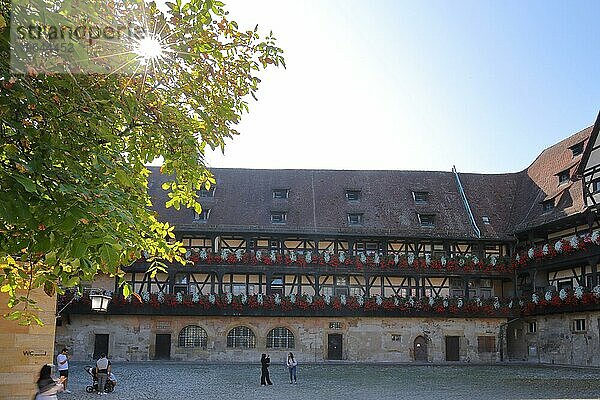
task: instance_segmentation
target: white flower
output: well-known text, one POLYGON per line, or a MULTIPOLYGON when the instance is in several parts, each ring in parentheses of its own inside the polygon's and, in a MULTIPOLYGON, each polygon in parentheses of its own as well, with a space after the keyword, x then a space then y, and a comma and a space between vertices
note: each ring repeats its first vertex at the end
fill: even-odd
POLYGON ((221 259, 226 260, 229 254, 229 250, 227 249, 222 249, 221 252, 221 259))
POLYGON ((374 256, 374 263, 377 265, 381 264, 380 263, 380 258, 379 254, 376 253, 374 256))
POLYGON ((210 295, 209 293, 208 299, 211 304, 215 304, 216 300, 216 299, 215 295, 211 293, 210 295))
POLYGON ((461 267, 465 265, 465 260, 462 256, 461 259, 460 257, 458 263, 461 267))
POLYGON ((562 251, 562 242, 563 241, 559 240, 555 243, 554 247, 556 251, 556 252, 561 253, 562 251))
MULTIPOLYGON (((575 288, 574 292, 574 296, 578 299, 582 299, 584 291, 582 286, 579 286, 575 288)), ((594 289, 598 288, 600 291, 600 287, 596 286, 598 287, 594 288, 594 289)))
POLYGON ((328 294, 324 296, 324 300, 327 305, 329 305, 331 301, 331 296, 328 294))
POLYGON ((600 285, 596 285, 593 289, 592 291, 595 297, 600 298, 600 285))
POLYGON ((310 264, 312 261, 312 252, 308 251, 305 256, 305 260, 307 264, 310 264))
POLYGON ((447 260, 445 256, 442 256, 440 260, 442 266, 445 267, 447 264, 447 260))
POLYGON ((448 299, 446 298, 445 297, 443 301, 443 305, 446 309, 447 308, 449 303, 448 304, 448 299))
POLYGON ((296 252, 292 250, 292 252, 291 250, 289 254, 290 260, 291 262, 295 262, 297 261, 297 257, 296 252))
POLYGON ((463 299, 461 298, 460 297, 457 301, 457 306, 458 308, 462 308, 463 306, 463 299))
POLYGON ((183 296, 181 292, 178 292, 176 295, 176 299, 177 303, 181 304, 183 301, 183 296))
POLYGON ((500 302, 498 297, 495 297, 493 305, 495 309, 499 309, 500 307, 500 302))
POLYGON ((363 264, 365 264, 367 260, 367 258, 365 254, 361 252, 359 254, 360 262, 363 264))
POLYGON ((380 297, 382 296, 378 294, 376 297, 376 303, 377 305, 381 305, 383 301, 382 297, 380 297))
POLYGON ((281 298, 279 293, 276 293, 274 297, 274 300, 275 304, 280 305, 281 303, 281 298))
POLYGON ((157 299, 159 303, 164 303, 165 299, 164 293, 163 292, 159 292, 157 296, 157 299))
MULTIPOLYGON (((524 304, 524 302, 521 298, 518 303, 520 307, 521 305, 521 308, 524 304)), ((537 299, 537 296, 536 297, 537 299)))
POLYGON ((399 306, 399 300, 397 296, 394 296, 394 304, 395 306, 399 306))
POLYGON ((325 251, 323 255, 323 260, 324 258, 325 263, 329 263, 331 259, 331 255, 330 255, 329 251, 325 251))
POLYGON ((270 253, 270 259, 273 263, 276 262, 276 258, 277 254, 276 251, 272 250, 270 253))
POLYGON ((200 296, 198 292, 195 292, 192 297, 192 302, 196 304, 199 303, 200 300, 200 296))
POLYGON ((591 241, 595 244, 599 244, 600 236, 600 231, 596 230, 592 233, 591 237, 591 241))
POLYGON ((147 291, 143 291, 141 295, 142 299, 144 303, 148 303, 150 300, 150 295, 147 291))
POLYGON ((235 255, 237 261, 241 261, 243 257, 243 251, 241 249, 237 249, 239 250, 236 250, 235 255))
POLYGON ((576 248, 578 246, 579 242, 578 238, 576 237, 578 236, 574 236, 570 239, 570 243, 573 248, 576 248))
POLYGON ((559 294, 559 298, 564 301, 567 297, 567 293, 565 289, 564 288, 560 290, 559 294))
POLYGON ((552 293, 551 291, 547 291, 545 294, 545 300, 547 301, 551 301, 552 299, 552 293))
POLYGON ((248 300, 246 293, 242 293, 240 297, 240 300, 242 304, 246 304, 247 302, 247 298, 248 300))
POLYGON ((518 263, 520 260, 520 255, 518 254, 516 254, 515 259, 518 263))
POLYGON ((338 256, 339 262, 343 264, 345 262, 346 258, 345 252, 344 251, 340 251, 338 256))
POLYGON ((477 256, 473 256, 473 257, 472 259, 474 264, 478 264, 479 262, 479 260, 477 256))
POLYGON ((542 246, 542 251, 543 255, 548 255, 549 251, 549 247, 548 244, 544 244, 543 248, 542 246))
POLYGON ((497 262, 497 257, 493 255, 490 258, 490 262, 492 266, 496 266, 497 262))
POLYGON ((341 294, 340 297, 340 302, 342 305, 346 305, 347 301, 346 296, 343 294, 341 294))
POLYGON ((313 302, 313 296, 309 294, 309 295, 306 296, 306 301, 308 304, 312 304, 313 302))
POLYGON ((201 260, 205 260, 209 257, 208 256, 206 249, 202 249, 199 253, 199 256, 201 260))
POLYGON ((260 262, 262 258, 262 252, 259 250, 258 249, 255 253, 255 258, 260 262))
POLYGON ((191 255, 191 251, 189 250, 187 250, 185 254, 185 259, 188 260, 190 259, 191 255))
POLYGON ((415 303, 415 301, 413 297, 411 297, 413 296, 409 297, 408 302, 410 306, 410 307, 414 307, 415 303))
POLYGON ((539 302, 539 297, 536 293, 532 294, 532 301, 534 304, 538 304, 539 302))
POLYGON ((261 305, 262 305, 264 301, 263 295, 264 294, 261 293, 257 294, 257 302, 261 305))
POLYGON ((293 304, 297 303, 296 302, 296 295, 294 294, 290 294, 289 299, 290 297, 290 302, 293 304))
POLYGON ((430 298, 429 296, 428 303, 431 306, 433 306, 435 301, 432 295, 430 298))
POLYGON ((410 253, 407 257, 408 264, 412 266, 414 262, 415 258, 414 254, 410 253))
POLYGON ((431 263, 431 256, 428 254, 426 254, 425 257, 425 261, 427 266, 429 266, 431 263))
POLYGON ((531 247, 528 251, 528 258, 533 259, 534 257, 534 249, 532 248, 531 247))
POLYGON ((511 308, 512 310, 513 306, 513 301, 511 300, 508 305, 508 308, 511 308))
POLYGON ((132 300, 132 296, 130 295, 128 295, 125 300, 126 300, 126 302, 130 303, 132 300))
POLYGON ((357 303, 361 306, 365 305, 364 304, 364 299, 362 294, 360 294, 356 296, 357 303))
POLYGON ((226 299, 228 304, 231 304, 233 299, 233 295, 232 294, 228 292, 226 295, 226 299))
POLYGON ((399 256, 400 255, 396 254, 394 256, 394 264, 397 265, 399 261, 399 256))
POLYGON ((474 300, 476 301, 476 305, 479 307, 483 306, 482 305, 482 300, 478 297, 474 300))

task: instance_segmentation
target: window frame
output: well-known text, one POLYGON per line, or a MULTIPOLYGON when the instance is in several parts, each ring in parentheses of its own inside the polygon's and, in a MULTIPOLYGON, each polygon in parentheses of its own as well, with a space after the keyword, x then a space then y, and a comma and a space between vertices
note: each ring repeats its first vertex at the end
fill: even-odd
POLYGON ((207 349, 208 336, 206 330, 201 327, 197 325, 188 325, 181 329, 178 335, 178 347, 183 348, 200 348, 207 349), (193 337, 183 336, 184 334, 189 336, 192 332, 194 335, 193 337))
POLYGON ((358 226, 363 225, 364 219, 364 213, 348 213, 347 216, 347 221, 349 225, 354 226, 358 226), (353 218, 355 217, 357 218, 355 222, 354 223, 353 218))
POLYGON ((581 141, 569 147, 572 152, 572 158, 576 158, 575 157, 580 155, 583 154, 584 150, 584 141, 581 141))
POLYGON ((271 211, 270 214, 270 222, 273 224, 282 225, 287 223, 287 211, 271 211), (281 217, 281 220, 277 220, 273 218, 278 216, 281 217))
POLYGON ((345 194, 346 200, 350 202, 357 202, 361 200, 362 196, 362 191, 357 189, 346 189, 345 194))
POLYGON ((435 220, 436 214, 424 214, 418 213, 418 217, 420 226, 426 228, 434 228, 435 226, 435 220), (427 221, 430 220, 430 222, 427 221))
POLYGON ((542 207, 543 213, 548 213, 553 211, 555 207, 554 200, 555 199, 550 199, 542 202, 542 207))
POLYGON ((427 191, 412 191, 413 199, 415 204, 427 204, 429 201, 429 192, 427 191))
POLYGON ((570 172, 569 170, 566 170, 562 171, 557 174, 558 180, 558 184, 561 185, 566 183, 570 181, 570 172))
POLYGON ((276 189, 272 189, 272 198, 275 199, 280 200, 284 200, 289 199, 289 193, 290 189, 278 188, 274 188, 276 189), (279 196, 279 194, 282 194, 282 196, 279 196))
POLYGON ((586 318, 576 318, 571 321, 571 329, 572 333, 583 333, 587 332, 587 323, 586 318))
POLYGON ((295 349, 295 336, 291 330, 285 327, 276 327, 267 332, 266 348, 275 349, 295 349))
POLYGON ((253 330, 248 327, 243 325, 239 325, 232 328, 228 331, 226 341, 226 347, 229 348, 248 349, 252 349, 256 348, 256 336, 253 330), (239 345, 245 342, 245 345, 239 345))
POLYGON ((198 213, 194 211, 194 222, 203 223, 209 222, 208 221, 210 217, 211 208, 203 208, 201 213, 198 213))
POLYGON ((497 352, 496 343, 496 336, 486 335, 478 335, 477 338, 477 348, 478 354, 493 353, 497 352))

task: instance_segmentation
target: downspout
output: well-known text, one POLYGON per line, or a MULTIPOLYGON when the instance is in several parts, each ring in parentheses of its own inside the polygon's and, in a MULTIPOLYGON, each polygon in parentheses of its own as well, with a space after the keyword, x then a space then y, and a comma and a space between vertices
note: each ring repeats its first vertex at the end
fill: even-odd
POLYGON ((476 223, 469 204, 462 185, 457 171, 455 166, 453 166, 452 171, 454 173, 457 184, 458 189, 460 194, 463 201, 463 204, 466 210, 473 228, 477 238, 481 238, 481 233, 476 223))

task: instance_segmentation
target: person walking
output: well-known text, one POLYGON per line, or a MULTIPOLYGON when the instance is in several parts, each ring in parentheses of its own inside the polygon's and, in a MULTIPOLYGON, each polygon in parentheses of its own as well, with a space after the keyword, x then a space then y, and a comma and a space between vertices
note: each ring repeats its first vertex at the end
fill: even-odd
POLYGON ((103 391, 105 390, 105 385, 107 381, 110 370, 110 363, 106 356, 103 352, 100 359, 96 363, 98 383, 98 394, 101 395, 107 394, 103 391))
POLYGON ((296 375, 297 363, 292 352, 291 351, 288 355, 287 362, 287 366, 289 371, 290 379, 290 384, 297 384, 297 379, 296 375))
POLYGON ((270 358, 268 354, 263 353, 261 357, 261 386, 268 384, 268 385, 272 385, 269 374, 270 358))
POLYGON ((69 352, 67 348, 63 348, 57 356, 57 361, 58 369, 60 377, 64 377, 63 384, 65 394, 66 393, 73 393, 67 389, 68 378, 69 370, 69 365, 67 361, 71 359, 71 355, 68 354, 69 352))
POLYGON ((46 364, 41 369, 37 382, 38 392, 36 393, 35 400, 57 400, 57 393, 62 392, 64 389, 63 383, 67 379, 63 376, 61 376, 58 382, 53 379, 51 375, 51 366, 46 364))

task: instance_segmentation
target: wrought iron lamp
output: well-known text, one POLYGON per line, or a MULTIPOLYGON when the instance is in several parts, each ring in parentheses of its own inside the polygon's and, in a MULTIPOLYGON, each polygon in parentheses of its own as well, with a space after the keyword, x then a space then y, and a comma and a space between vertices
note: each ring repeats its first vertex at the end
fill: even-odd
POLYGON ((90 295, 91 303, 91 307, 92 311, 101 312, 107 312, 108 307, 110 300, 113 298, 103 292, 91 292, 90 295))

